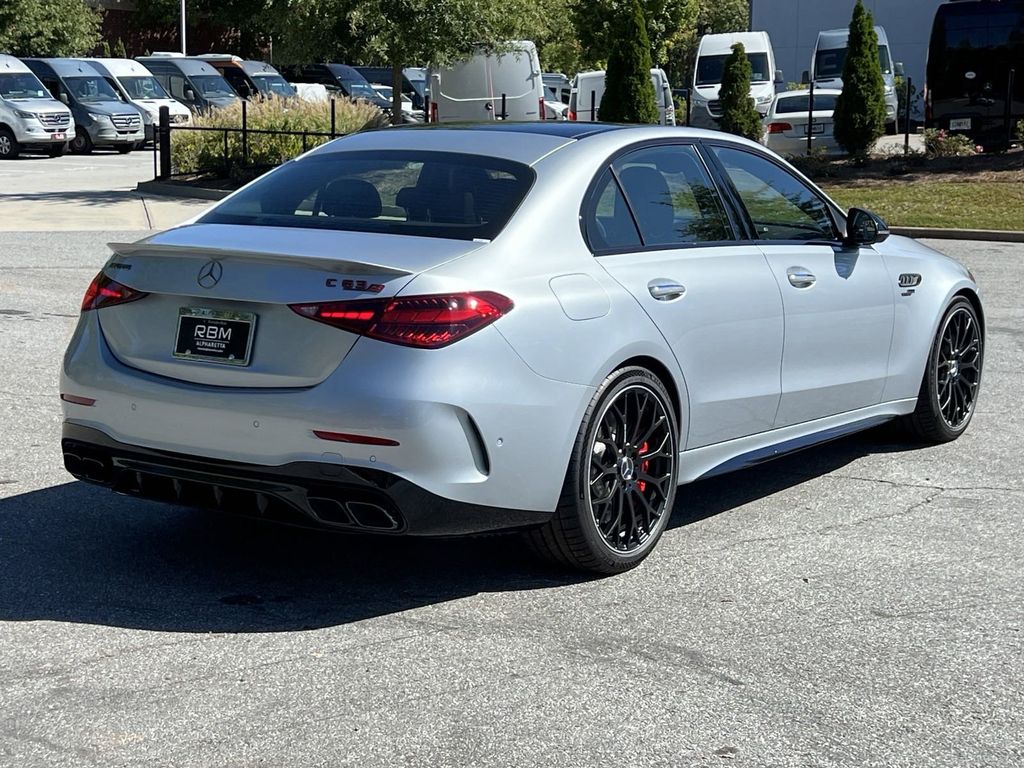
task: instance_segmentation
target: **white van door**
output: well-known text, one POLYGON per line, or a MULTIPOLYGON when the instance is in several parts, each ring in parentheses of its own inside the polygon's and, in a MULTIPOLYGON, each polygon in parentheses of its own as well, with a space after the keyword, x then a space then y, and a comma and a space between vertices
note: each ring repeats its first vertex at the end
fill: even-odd
POLYGON ((440 70, 431 74, 431 93, 434 101, 433 116, 436 122, 507 120, 530 121, 543 119, 543 90, 539 61, 535 47, 531 44, 497 55, 480 53, 452 67, 440 70))

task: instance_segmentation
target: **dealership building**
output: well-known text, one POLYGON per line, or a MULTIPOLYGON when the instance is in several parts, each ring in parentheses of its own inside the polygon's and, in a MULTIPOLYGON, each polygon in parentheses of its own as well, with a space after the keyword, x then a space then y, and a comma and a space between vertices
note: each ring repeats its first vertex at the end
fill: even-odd
MULTIPOLYGON (((768 31, 776 57, 776 66, 782 69, 787 82, 800 81, 802 73, 810 68, 812 54, 819 31, 849 27, 855 0, 751 0, 751 29, 768 31)), ((863 0, 864 5, 872 14, 877 25, 885 29, 889 40, 891 57, 894 62, 903 62, 906 72, 919 90, 923 89, 929 38, 935 12, 943 0, 863 0)))

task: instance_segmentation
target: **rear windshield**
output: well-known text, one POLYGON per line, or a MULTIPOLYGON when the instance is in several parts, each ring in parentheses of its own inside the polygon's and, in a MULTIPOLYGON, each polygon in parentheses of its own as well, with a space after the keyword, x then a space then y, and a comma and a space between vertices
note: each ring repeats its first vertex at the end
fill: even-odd
POLYGON ((506 160, 455 153, 412 151, 380 151, 372 152, 339 152, 317 155, 286 164, 250 186, 200 219, 201 223, 308 228, 434 237, 465 240, 492 239, 501 231, 532 185, 535 173, 527 166, 506 160))
MULTIPOLYGON (((801 96, 778 97, 775 109, 775 114, 807 113, 809 109, 809 95, 801 95, 801 96)), ((816 94, 814 98, 814 111, 834 111, 836 103, 837 95, 820 95, 816 94)))

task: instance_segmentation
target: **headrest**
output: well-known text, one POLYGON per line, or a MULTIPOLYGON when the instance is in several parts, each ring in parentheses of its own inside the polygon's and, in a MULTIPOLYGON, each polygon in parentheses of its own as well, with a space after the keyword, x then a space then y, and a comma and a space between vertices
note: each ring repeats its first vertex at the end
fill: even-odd
POLYGON ((330 183, 320 194, 319 202, 321 210, 329 216, 369 219, 379 217, 382 211, 382 204, 380 196, 375 187, 369 182, 358 179, 340 179, 330 183))

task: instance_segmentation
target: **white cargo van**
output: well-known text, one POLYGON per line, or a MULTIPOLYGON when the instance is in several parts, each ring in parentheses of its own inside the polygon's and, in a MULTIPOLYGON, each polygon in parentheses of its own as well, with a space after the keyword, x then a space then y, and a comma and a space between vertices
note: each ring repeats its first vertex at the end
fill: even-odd
POLYGON ((532 41, 512 41, 502 46, 508 49, 501 53, 489 53, 481 49, 469 59, 447 67, 431 68, 429 80, 431 122, 474 122, 498 120, 521 121, 544 120, 544 92, 541 69, 536 47, 532 41))
MULTIPOLYGON (((573 81, 570 94, 569 113, 569 120, 591 122, 600 119, 600 104, 605 88, 605 70, 578 73, 573 81)), ((660 68, 650 69, 652 83, 659 112, 659 125, 676 125, 675 109, 670 86, 666 73, 660 68)))
POLYGON ((168 107, 171 124, 191 124, 191 111, 184 105, 171 97, 148 69, 140 63, 130 59, 104 58, 86 59, 125 100, 135 105, 142 113, 146 141, 152 141, 154 133, 154 125, 159 124, 159 110, 163 105, 168 107))
POLYGON ((767 31, 715 34, 706 35, 700 40, 694 73, 690 114, 691 126, 715 129, 722 114, 719 101, 719 95, 725 62, 732 53, 732 46, 742 42, 752 70, 750 94, 762 119, 766 116, 773 102, 777 88, 783 84, 783 73, 776 68, 774 52, 767 31))
MULTIPOLYGON (((848 46, 848 28, 819 31, 811 62, 810 79, 814 80, 815 88, 843 89, 842 75, 848 46)), ((878 38, 878 54, 884 85, 886 109, 886 123, 890 131, 894 132, 898 107, 898 99, 895 85, 896 67, 893 63, 886 33, 883 27, 875 26, 875 31, 878 38)))
POLYGON ((18 59, 12 56, 0 54, 0 159, 14 159, 24 150, 40 150, 54 157, 64 154, 70 140, 75 137, 75 128, 70 109, 52 96, 34 73, 18 59))

